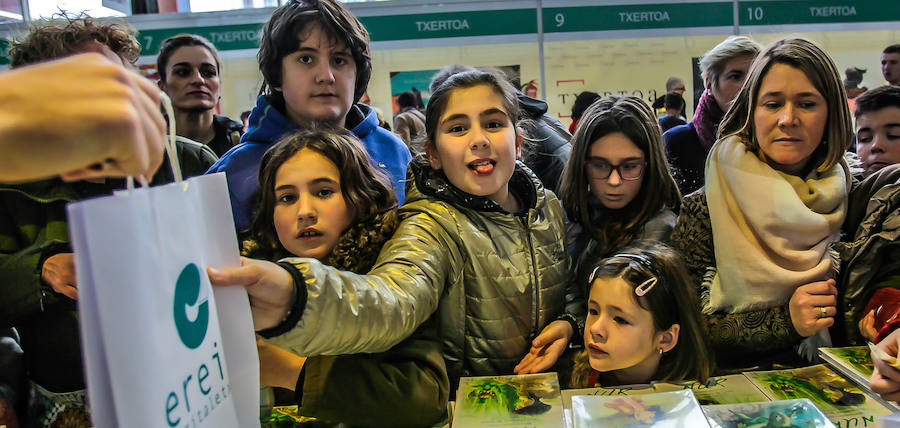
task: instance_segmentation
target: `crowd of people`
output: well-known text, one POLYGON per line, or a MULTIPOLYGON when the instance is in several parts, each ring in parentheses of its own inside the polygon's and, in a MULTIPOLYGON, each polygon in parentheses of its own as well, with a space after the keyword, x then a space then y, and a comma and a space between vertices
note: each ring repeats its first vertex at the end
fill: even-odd
MULTIPOLYGON (((812 364, 818 348, 875 342, 893 356, 900 352, 899 281, 900 90, 900 49, 896 44, 882 53, 882 72, 889 84, 856 95, 852 112, 837 67, 826 52, 806 39, 786 38, 764 47, 745 36, 730 36, 707 52, 699 62, 705 87, 691 120, 663 132, 662 126, 684 116, 684 81, 673 79, 664 99, 665 119, 640 98, 583 93, 576 98, 571 129, 547 114, 547 104, 520 92, 497 70, 449 64, 434 77, 423 112, 413 93, 405 93, 395 127, 403 139, 381 126, 374 108, 361 102, 372 73, 369 34, 338 0, 293 0, 277 8, 262 29, 258 61, 264 84, 245 125, 216 114, 222 66, 214 46, 201 36, 181 34, 164 41, 158 55, 159 87, 130 70, 141 51, 129 27, 82 18, 42 23, 11 45, 12 70, 0 74, 0 200, 0 321, 9 340, 1 340, 0 405, 10 408, 0 416, 30 426, 90 426, 78 329, 78 287, 65 213, 66 203, 113 193, 131 175, 159 185, 174 180, 162 156, 167 120, 175 121, 179 164, 185 176, 225 172, 242 255, 241 268, 207 268, 214 286, 246 286, 256 330, 261 382, 288 391, 280 400, 299 405, 300 414, 348 425, 429 426, 442 421, 461 377, 557 371, 564 387, 610 386, 655 381, 699 380, 740 371, 812 364), (161 90, 172 100, 173 118, 160 113, 161 90)), ((900 400, 900 372, 877 360, 871 388, 889 400, 900 400)))

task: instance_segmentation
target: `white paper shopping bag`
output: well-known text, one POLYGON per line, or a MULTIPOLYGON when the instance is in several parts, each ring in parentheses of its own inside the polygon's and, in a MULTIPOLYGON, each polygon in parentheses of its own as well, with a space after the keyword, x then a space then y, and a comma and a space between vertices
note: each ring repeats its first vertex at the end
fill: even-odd
POLYGON ((238 266, 240 262, 224 174, 197 177, 168 185, 122 192, 112 196, 71 204, 68 209, 80 296, 79 312, 89 399, 94 426, 104 427, 258 427, 258 361, 247 296, 243 287, 212 288, 205 271, 208 266, 223 267, 238 266))

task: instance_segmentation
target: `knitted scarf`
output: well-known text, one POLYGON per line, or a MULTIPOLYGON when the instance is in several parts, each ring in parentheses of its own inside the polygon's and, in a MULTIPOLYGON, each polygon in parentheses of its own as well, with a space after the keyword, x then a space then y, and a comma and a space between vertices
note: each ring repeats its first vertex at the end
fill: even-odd
POLYGON ((704 148, 708 151, 712 147, 716 140, 716 135, 719 125, 725 114, 721 109, 708 90, 703 92, 696 110, 692 119, 693 124, 699 139, 704 148))
POLYGON ((706 193, 713 236, 717 273, 710 286, 708 304, 703 309, 706 314, 718 311, 741 312, 784 304, 798 286, 827 279, 834 274, 831 244, 837 240, 847 211, 850 174, 844 160, 827 172, 811 171, 805 179, 780 172, 772 168, 746 147, 740 137, 733 136, 719 141, 712 149, 706 163, 706 193))

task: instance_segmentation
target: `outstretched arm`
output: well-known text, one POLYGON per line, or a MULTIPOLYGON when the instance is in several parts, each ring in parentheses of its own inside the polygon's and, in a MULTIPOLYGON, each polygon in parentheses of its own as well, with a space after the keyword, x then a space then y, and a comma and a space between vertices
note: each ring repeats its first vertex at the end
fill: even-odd
POLYGON ((208 272, 214 285, 242 285, 247 288, 256 329, 273 344, 290 350, 298 355, 311 356, 385 351, 406 338, 435 311, 449 277, 458 273, 451 271, 453 266, 462 266, 462 257, 457 244, 445 227, 428 214, 421 213, 402 221, 392 239, 385 244, 372 270, 366 276, 338 270, 311 259, 291 258, 283 260, 280 266, 267 262, 244 259, 245 267, 208 272))

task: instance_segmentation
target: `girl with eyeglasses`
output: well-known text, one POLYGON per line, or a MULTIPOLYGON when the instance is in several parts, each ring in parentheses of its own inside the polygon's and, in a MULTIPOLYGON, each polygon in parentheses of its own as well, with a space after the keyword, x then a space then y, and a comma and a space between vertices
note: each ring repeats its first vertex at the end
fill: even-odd
MULTIPOLYGON (((572 152, 560 182, 560 196, 568 218, 567 248, 573 260, 576 284, 587 284, 590 262, 610 255, 638 239, 666 241, 675 224, 676 214, 680 206, 680 193, 669 171, 663 149, 659 125, 649 106, 640 99, 632 96, 606 96, 594 102, 584 113, 572 141, 572 152)), ((517 373, 535 373, 546 369, 564 350, 559 348, 554 352, 549 349, 551 344, 561 342, 563 330, 551 325, 532 341, 532 352, 516 367, 517 373)), ((574 287, 583 295, 587 294, 587 287, 574 287)), ((583 331, 583 320, 579 320, 579 326, 583 331)))
POLYGON ((680 194, 667 166, 662 144, 660 128, 650 108, 641 99, 631 96, 607 96, 593 103, 582 116, 582 124, 573 136, 572 153, 563 176, 560 193, 570 224, 567 245, 574 260, 577 278, 583 284, 587 277, 585 261, 598 259, 611 254, 636 239, 649 239, 665 241, 674 226, 677 212, 680 206, 680 194))

